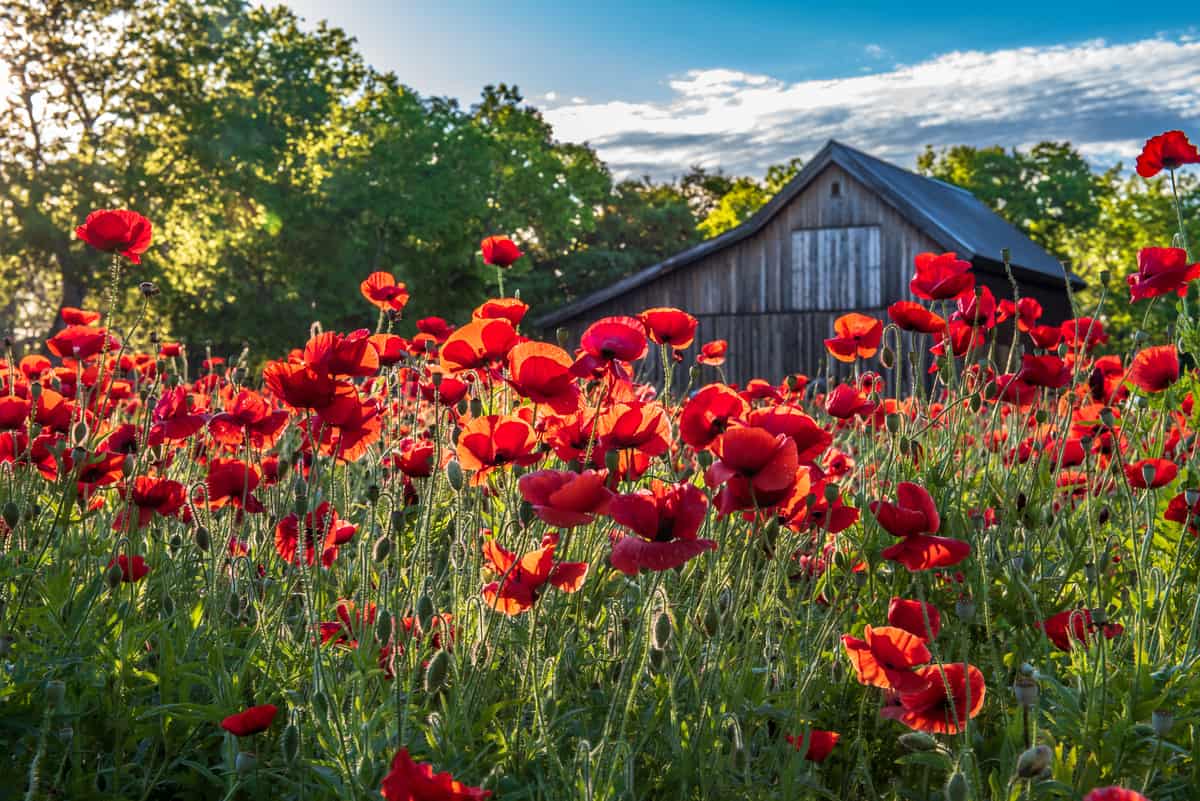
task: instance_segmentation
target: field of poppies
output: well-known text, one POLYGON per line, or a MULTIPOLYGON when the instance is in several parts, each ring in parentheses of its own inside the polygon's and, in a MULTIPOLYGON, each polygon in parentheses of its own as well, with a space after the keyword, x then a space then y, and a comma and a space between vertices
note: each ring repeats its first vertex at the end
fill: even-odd
MULTIPOLYGON (((1144 250, 1128 275, 1129 298, 1103 297, 1061 325, 1046 325, 1034 300, 994 298, 953 253, 917 256, 909 300, 890 307, 887 320, 847 314, 826 342, 830 358, 851 365, 847 380, 723 383, 724 342, 695 342, 696 319, 672 307, 598 321, 577 341, 545 341, 521 326, 528 306, 511 296, 484 302, 467 321, 420 320, 411 339, 393 333, 410 295, 388 272, 362 280, 363 310, 379 309, 376 330, 313 331, 301 347, 252 371, 247 353, 228 360, 160 339, 132 320, 69 307, 43 352, 4 354, 0 374, 0 798, 49 799, 823 799, 1177 801, 1200 798, 1200 510, 1195 363, 1200 337, 1188 310, 1199 267, 1183 240, 1144 250), (1139 332, 1134 353, 1106 351, 1105 308, 1177 304, 1178 326, 1164 342, 1139 332)), ((96 211, 76 235, 112 260, 113 293, 136 282, 139 256, 153 245, 152 223, 131 210, 96 211)), ((1200 154, 1179 131, 1149 139, 1137 169, 1144 175, 1200 163, 1200 154)), ((481 254, 499 273, 523 255, 510 239, 489 236, 481 254)))

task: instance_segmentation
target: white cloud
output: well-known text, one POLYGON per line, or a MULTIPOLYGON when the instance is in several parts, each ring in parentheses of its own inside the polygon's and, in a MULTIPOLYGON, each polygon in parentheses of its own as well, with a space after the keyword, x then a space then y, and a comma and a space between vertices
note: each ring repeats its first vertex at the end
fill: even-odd
POLYGON ((544 94, 544 99, 549 102, 553 102, 557 100, 558 94, 554 91, 549 91, 544 94))
POLYGON ((864 46, 864 51, 867 56, 874 59, 882 58, 887 52, 885 48, 877 44, 871 43, 864 46))
POLYGON ((673 175, 696 163, 744 174, 761 174, 767 165, 814 153, 828 138, 837 138, 909 167, 924 146, 956 144, 1026 146, 1046 139, 1069 140, 1098 162, 1132 158, 1145 138, 1172 127, 1200 128, 1200 40, 1156 38, 1120 45, 1098 40, 1071 45, 947 53, 922 62, 868 75, 790 83, 769 76, 724 69, 694 70, 668 81, 672 94, 665 102, 588 102, 572 97, 573 104, 545 112, 561 140, 591 142, 618 174, 673 175))

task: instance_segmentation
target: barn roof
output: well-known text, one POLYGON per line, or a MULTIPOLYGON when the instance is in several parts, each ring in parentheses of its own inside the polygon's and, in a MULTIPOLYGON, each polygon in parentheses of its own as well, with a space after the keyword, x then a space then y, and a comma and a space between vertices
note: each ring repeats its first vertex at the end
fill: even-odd
POLYGON ((1077 289, 1085 283, 1073 274, 1067 274, 1061 262, 963 188, 905 170, 831 139, 774 198, 741 225, 578 299, 534 321, 539 328, 555 325, 756 234, 830 164, 835 164, 885 199, 895 210, 946 250, 973 261, 979 259, 998 266, 1003 248, 1008 248, 1015 275, 1025 280, 1060 286, 1068 275, 1077 289))

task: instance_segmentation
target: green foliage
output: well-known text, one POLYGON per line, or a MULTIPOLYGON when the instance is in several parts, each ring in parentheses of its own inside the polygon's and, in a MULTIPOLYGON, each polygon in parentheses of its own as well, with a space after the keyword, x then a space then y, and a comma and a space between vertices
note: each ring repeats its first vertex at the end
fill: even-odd
POLYGON ((803 164, 797 157, 786 164, 770 166, 762 182, 749 178, 737 178, 714 206, 698 224, 698 228, 705 238, 715 237, 736 227, 748 219, 781 190, 795 175, 803 164))

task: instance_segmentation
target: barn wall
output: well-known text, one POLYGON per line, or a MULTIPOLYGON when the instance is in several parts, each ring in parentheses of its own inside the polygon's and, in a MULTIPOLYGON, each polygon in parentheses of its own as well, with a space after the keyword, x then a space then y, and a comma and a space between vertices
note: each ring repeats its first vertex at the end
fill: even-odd
MULTIPOLYGON (((687 352, 678 374, 686 374, 701 342, 725 338, 730 344, 724 373, 729 381, 740 383, 760 377, 776 383, 794 372, 823 376, 828 362, 823 340, 833 334, 833 320, 850 310, 885 318, 886 307, 898 299, 912 299, 907 287, 917 253, 942 250, 937 243, 898 214, 890 205, 839 167, 831 163, 758 234, 595 307, 564 323, 574 344, 588 324, 609 315, 633 315, 647 308, 666 306, 680 307, 700 319, 696 345, 687 352), (879 225, 882 274, 882 302, 875 307, 816 311, 792 311, 792 233, 801 229, 879 225), (831 192, 836 181, 839 191, 836 197, 831 192)), ((993 290, 999 298, 1011 295, 1006 279, 998 278, 993 290)), ((828 367, 834 376, 845 375, 847 367, 835 362, 828 367)), ((834 268, 828 281, 845 280, 845 273, 834 268)), ((717 374, 707 367, 705 381, 715 380, 717 374)), ((854 295, 866 298, 865 287, 854 295)))

